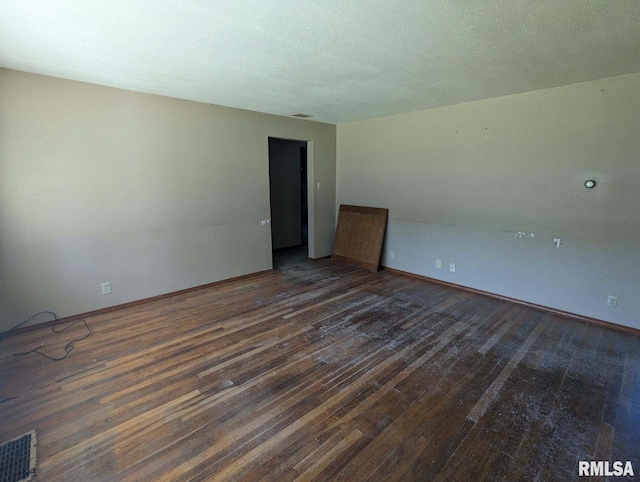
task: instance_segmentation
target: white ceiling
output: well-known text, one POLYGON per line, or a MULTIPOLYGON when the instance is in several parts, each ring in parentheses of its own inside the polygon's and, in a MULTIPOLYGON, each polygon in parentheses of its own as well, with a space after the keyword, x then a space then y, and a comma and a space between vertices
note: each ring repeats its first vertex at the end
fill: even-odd
POLYGON ((164 0, 0 0, 0 66, 133 90, 277 114, 305 113, 322 122, 339 123, 395 114, 562 85, 640 71, 640 1, 636 0, 439 0, 331 0, 232 0, 228 1, 164 0))

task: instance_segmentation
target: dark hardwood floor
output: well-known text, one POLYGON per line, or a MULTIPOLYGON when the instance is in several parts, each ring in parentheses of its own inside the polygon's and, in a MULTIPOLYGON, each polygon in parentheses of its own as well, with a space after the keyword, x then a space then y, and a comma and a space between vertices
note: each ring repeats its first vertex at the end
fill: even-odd
POLYGON ((63 355, 66 342, 85 333, 82 324, 55 336, 48 327, 0 340, 0 442, 38 428, 38 478, 44 481, 128 480, 135 481, 172 480, 446 480, 457 481, 578 480, 578 460, 630 460, 640 471, 640 341, 637 336, 384 271, 376 274, 332 262, 278 259, 277 271, 87 319, 95 333, 79 343, 66 360, 55 363, 35 355, 12 357, 44 342, 44 353, 63 355))

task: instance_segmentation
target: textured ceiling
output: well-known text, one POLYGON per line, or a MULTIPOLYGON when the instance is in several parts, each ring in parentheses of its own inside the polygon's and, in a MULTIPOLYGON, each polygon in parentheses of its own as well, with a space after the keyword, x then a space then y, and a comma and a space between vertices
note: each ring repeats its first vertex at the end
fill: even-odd
POLYGON ((0 66, 128 89, 283 115, 302 113, 313 115, 313 120, 335 123, 371 118, 562 85, 640 71, 640 0, 504 0, 500 1, 370 0, 347 1, 261 0, 204 1, 174 0, 51 0, 0 0, 0 66))

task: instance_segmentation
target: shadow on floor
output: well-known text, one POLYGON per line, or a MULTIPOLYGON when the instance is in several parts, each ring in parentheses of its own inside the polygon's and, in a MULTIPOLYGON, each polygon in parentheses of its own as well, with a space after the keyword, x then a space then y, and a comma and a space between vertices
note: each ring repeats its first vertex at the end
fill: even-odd
POLYGON ((278 249, 273 251, 273 257, 274 271, 279 268, 292 266, 307 262, 308 260, 308 253, 307 246, 299 246, 295 247, 278 249))

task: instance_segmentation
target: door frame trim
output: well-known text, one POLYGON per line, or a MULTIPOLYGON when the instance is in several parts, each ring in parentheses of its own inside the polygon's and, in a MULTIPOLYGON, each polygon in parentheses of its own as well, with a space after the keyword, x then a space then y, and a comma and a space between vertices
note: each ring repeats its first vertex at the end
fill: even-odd
MULTIPOLYGON (((286 138, 269 135, 267 138, 267 163, 268 187, 269 219, 271 216, 271 194, 269 160, 269 139, 274 139, 292 141, 306 143, 307 149, 307 211, 308 235, 307 242, 308 258, 315 259, 315 192, 316 188, 315 183, 314 142, 302 139, 298 139, 286 138)), ((268 223, 268 236, 270 247, 270 252, 273 252, 272 237, 272 229, 271 222, 268 223)), ((273 257, 271 262, 273 270, 273 257)))

